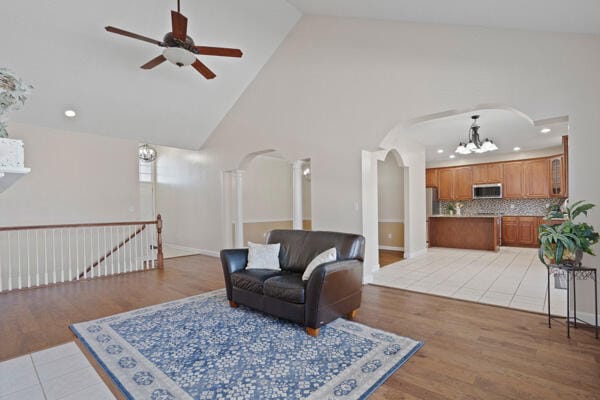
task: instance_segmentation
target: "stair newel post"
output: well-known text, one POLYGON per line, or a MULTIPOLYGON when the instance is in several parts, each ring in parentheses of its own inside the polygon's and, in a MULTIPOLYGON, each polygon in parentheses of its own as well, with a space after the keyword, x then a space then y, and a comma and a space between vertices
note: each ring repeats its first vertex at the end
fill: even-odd
POLYGON ((157 262, 159 270, 164 268, 164 261, 162 243, 162 218, 160 214, 158 214, 156 228, 157 226, 157 262))

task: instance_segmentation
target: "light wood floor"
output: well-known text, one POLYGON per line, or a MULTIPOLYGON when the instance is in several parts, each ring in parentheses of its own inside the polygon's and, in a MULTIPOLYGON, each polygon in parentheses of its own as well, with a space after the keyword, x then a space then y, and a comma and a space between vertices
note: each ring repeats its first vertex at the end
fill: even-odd
MULTIPOLYGON (((590 331, 579 329, 572 332, 572 340, 565 339, 564 324, 548 329, 544 316, 506 309, 375 286, 366 286, 357 321, 378 328, 424 341, 425 346, 372 395, 374 399, 600 399, 600 341, 594 339, 590 331)), ((0 361, 73 340, 67 324, 98 318, 219 288, 224 286, 220 264, 217 259, 203 256, 192 256, 167 260, 165 270, 145 272, 31 290, 0 294, 0 361)))

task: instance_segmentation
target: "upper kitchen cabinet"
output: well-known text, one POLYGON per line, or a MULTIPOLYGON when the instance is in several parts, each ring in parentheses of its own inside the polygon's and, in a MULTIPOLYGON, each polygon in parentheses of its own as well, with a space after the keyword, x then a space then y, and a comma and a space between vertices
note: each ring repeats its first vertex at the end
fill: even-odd
POLYGON ((523 192, 525 198, 546 198, 550 195, 549 186, 549 160, 545 158, 541 159, 528 160, 523 162, 523 170, 524 186, 523 184, 524 194, 523 192))
POLYGON ((503 198, 523 198, 523 174, 524 170, 523 166, 523 162, 517 161, 519 162, 510 162, 504 163, 503 170, 503 198))
POLYGON ((455 200, 468 200, 472 199, 473 172, 473 168, 469 166, 465 167, 461 167, 454 170, 454 182, 453 187, 455 200))
POLYGON ((549 183, 550 187, 550 197, 567 197, 568 193, 567 195, 566 173, 565 159, 563 155, 554 157, 549 160, 549 175, 550 179, 549 183))
POLYGON ((438 186, 438 169, 426 169, 426 187, 429 188, 437 188, 438 186))
POLYGON ((501 183, 503 179, 503 163, 492 163, 490 164, 480 164, 472 166, 473 172, 473 184, 490 184, 501 183))
POLYGON ((454 200, 454 183, 455 169, 451 168, 446 168, 442 169, 439 169, 437 174, 438 176, 438 194, 439 200, 454 200))

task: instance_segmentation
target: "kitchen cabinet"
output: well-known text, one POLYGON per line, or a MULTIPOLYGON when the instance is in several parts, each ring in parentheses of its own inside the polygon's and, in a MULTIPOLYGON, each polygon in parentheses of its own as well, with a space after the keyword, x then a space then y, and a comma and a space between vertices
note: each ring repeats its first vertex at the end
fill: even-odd
POLYGON ((524 182, 523 187, 524 190, 523 197, 528 198, 548 198, 550 193, 549 188, 549 163, 548 159, 536 159, 523 162, 523 178, 524 182))
POLYGON ((521 216, 504 216, 502 219, 502 245, 505 246, 528 247, 538 247, 538 233, 539 217, 521 216))
POLYGON ((503 198, 523 198, 523 162, 509 162, 504 164, 503 173, 504 176, 503 181, 503 198))
POLYGON ((503 181, 503 163, 495 163, 493 164, 487 164, 487 176, 488 182, 485 183, 502 183, 503 181))
POLYGON ((503 187, 503 198, 510 199, 545 198, 556 197, 563 198, 568 196, 568 166, 564 154, 551 157, 473 165, 457 167, 433 168, 426 170, 426 187, 438 187, 439 200, 453 201, 458 200, 472 200, 472 184, 494 184, 501 183, 503 187))
POLYGON ((453 187, 455 200, 471 200, 472 198, 473 172, 472 167, 468 166, 466 167, 462 167, 454 169, 454 182, 453 187))
POLYGON ((565 159, 562 155, 560 156, 552 157, 549 161, 549 188, 551 197, 560 197, 562 198, 567 196, 567 189, 566 183, 567 177, 566 175, 567 173, 565 165, 565 159))
POLYGON ((427 169, 426 172, 426 187, 429 188, 437 188, 438 186, 438 169, 427 169))
POLYGON ((503 163, 492 163, 490 164, 480 164, 472 166, 473 172, 473 184, 488 184, 501 183, 503 178, 503 163))
POLYGON ((438 194, 439 200, 454 200, 454 168, 445 168, 438 170, 438 194))

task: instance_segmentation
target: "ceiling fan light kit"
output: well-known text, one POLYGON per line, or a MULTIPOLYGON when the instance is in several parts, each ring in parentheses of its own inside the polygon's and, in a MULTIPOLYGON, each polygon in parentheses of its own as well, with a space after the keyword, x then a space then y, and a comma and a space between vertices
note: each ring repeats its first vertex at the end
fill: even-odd
POLYGON ((479 133, 480 126, 477 123, 480 116, 478 115, 474 115, 471 117, 473 120, 473 122, 469 129, 468 136, 468 143, 460 142, 455 151, 456 154, 466 155, 474 153, 479 154, 493 151, 498 150, 497 145, 491 140, 487 138, 483 141, 481 141, 479 133))
POLYGON ((207 79, 213 79, 217 75, 196 57, 196 55, 203 55, 241 58, 243 54, 241 50, 232 48, 213 47, 205 46, 196 46, 192 38, 187 35, 187 27, 188 19, 184 15, 180 13, 180 1, 178 0, 177 5, 177 11, 171 11, 172 32, 168 32, 161 41, 150 38, 114 27, 110 26, 104 27, 107 31, 113 33, 154 44, 160 47, 164 47, 162 54, 142 65, 141 69, 152 69, 167 60, 180 67, 191 66, 195 69, 207 79))

